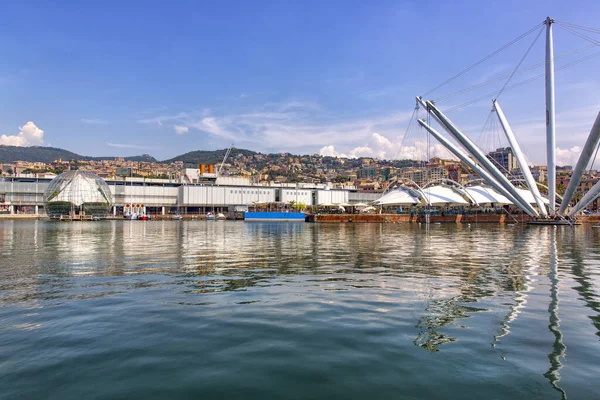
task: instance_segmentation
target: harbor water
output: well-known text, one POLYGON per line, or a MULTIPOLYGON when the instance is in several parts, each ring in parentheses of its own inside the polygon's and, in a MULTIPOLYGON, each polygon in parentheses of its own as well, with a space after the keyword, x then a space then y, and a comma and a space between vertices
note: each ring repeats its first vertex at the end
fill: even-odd
POLYGON ((416 399, 598 399, 600 390, 600 230, 584 225, 573 228, 486 224, 473 225, 252 223, 203 221, 113 221, 58 223, 42 221, 0 221, 0 399, 152 399, 156 398, 325 399, 339 398, 416 399))

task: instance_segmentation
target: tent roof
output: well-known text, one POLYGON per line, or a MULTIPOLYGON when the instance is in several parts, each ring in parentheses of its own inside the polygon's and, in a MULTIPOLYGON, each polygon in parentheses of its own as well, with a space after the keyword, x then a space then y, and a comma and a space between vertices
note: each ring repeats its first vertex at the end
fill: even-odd
POLYGON ((413 205, 420 204, 420 199, 416 197, 416 195, 411 194, 409 190, 405 188, 398 188, 391 191, 384 195, 380 198, 375 201, 376 204, 385 206, 400 205, 413 205))
MULTIPOLYGON (((533 195, 530 190, 521 188, 516 188, 517 192, 529 203, 532 204, 536 204, 535 199, 533 195)), ((542 196, 542 200, 544 204, 549 204, 549 200, 545 197, 542 196)))
POLYGON ((465 199, 458 189, 450 187, 444 186, 432 186, 422 189, 422 190, 431 205, 436 206, 450 205, 451 206, 461 206, 470 205, 470 202, 465 199))
POLYGON ((502 205, 509 204, 513 204, 510 200, 498 192, 494 189, 489 187, 479 186, 474 186, 470 187, 467 187, 466 190, 474 199, 479 205, 494 204, 502 205))

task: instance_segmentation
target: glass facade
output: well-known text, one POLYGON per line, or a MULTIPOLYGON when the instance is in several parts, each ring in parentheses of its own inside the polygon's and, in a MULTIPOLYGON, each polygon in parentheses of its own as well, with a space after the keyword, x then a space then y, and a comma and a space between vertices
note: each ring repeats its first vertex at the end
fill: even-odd
POLYGON ((91 172, 78 170, 76 171, 68 171, 58 176, 52 180, 44 194, 44 207, 47 215, 51 218, 59 218, 81 216, 99 217, 101 218, 105 217, 109 214, 112 204, 112 196, 109 187, 103 179, 91 172))

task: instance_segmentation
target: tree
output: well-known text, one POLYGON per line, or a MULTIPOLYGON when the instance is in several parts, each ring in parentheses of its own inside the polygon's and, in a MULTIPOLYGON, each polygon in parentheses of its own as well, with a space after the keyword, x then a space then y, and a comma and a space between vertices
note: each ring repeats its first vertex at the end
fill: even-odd
POLYGON ((299 202, 294 204, 293 208, 298 211, 305 211, 307 207, 305 203, 301 202, 299 202))

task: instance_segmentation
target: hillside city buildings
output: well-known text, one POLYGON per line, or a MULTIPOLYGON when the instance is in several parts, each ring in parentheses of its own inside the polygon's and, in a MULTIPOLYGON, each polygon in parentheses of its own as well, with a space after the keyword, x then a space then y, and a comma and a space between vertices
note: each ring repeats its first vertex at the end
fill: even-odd
MULTIPOLYGON (((59 159, 49 163, 19 161, 0 164, 0 174, 4 183, 0 185, 0 213, 33 212, 38 211, 41 204, 40 185, 44 186, 59 173, 75 169, 91 171, 105 179, 113 189, 116 201, 126 204, 137 202, 148 204, 158 214, 184 204, 183 197, 208 196, 208 192, 188 193, 189 188, 180 193, 172 189, 168 201, 151 205, 153 196, 164 196, 158 193, 147 198, 117 193, 118 186, 176 188, 180 186, 206 186, 217 185, 229 188, 229 192, 223 192, 218 204, 224 208, 229 200, 242 207, 249 199, 233 195, 265 195, 264 200, 282 202, 290 196, 309 205, 318 205, 319 190, 342 191, 348 194, 337 198, 339 203, 351 201, 366 202, 375 200, 381 195, 393 180, 408 179, 421 186, 427 182, 448 178, 465 186, 480 179, 460 161, 432 157, 428 162, 379 160, 371 158, 346 159, 313 155, 295 156, 287 153, 273 154, 247 154, 234 152, 223 164, 219 175, 220 165, 186 165, 181 161, 168 163, 126 160, 122 158, 107 160, 76 161, 59 159), (38 193, 28 200, 26 194, 15 192, 15 182, 35 183, 39 186, 22 190, 38 193), (280 188, 289 188, 298 191, 285 196, 280 188)), ((499 148, 487 155, 502 171, 514 179, 519 179, 520 171, 510 148, 499 148)), ((577 190, 575 201, 600 179, 597 171, 591 170, 586 173, 577 190)), ((572 170, 572 166, 564 166, 558 169, 557 180, 559 195, 568 184, 572 170)), ((546 179, 546 166, 533 166, 532 174, 543 190, 546 179)), ((217 199, 185 204, 195 210, 216 204, 217 199)), ((588 207, 593 210, 599 209, 597 200, 588 207)))

